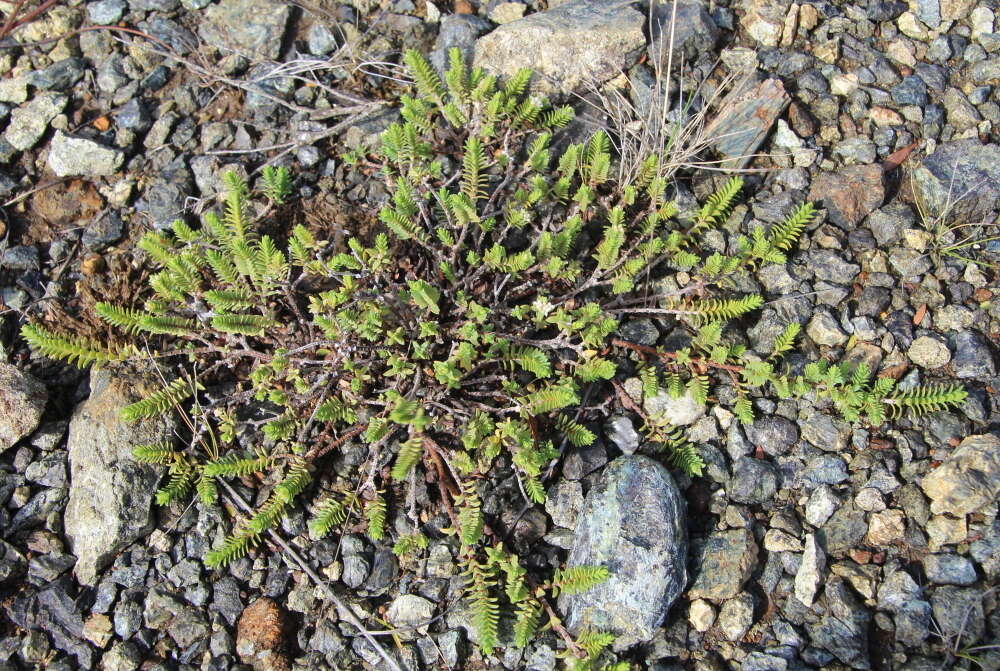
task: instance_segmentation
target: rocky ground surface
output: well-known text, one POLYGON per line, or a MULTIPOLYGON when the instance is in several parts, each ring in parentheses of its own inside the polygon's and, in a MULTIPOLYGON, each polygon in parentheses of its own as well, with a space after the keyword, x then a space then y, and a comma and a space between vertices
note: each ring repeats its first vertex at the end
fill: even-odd
MULTIPOLYGON (((646 453, 630 412, 609 406, 597 444, 565 455, 547 484, 549 501, 524 513, 512 481, 498 482, 487 492, 485 511, 532 567, 557 567, 569 554, 601 558, 611 551, 592 530, 610 523, 637 531, 619 557, 615 586, 562 606, 601 610, 628 630, 615 648, 637 668, 719 670, 1000 668, 1000 628, 997 585, 1000 574, 1000 420, 997 340, 1000 330, 999 240, 989 240, 1000 204, 1000 17, 992 1, 940 0, 793 3, 789 0, 690 0, 679 6, 674 53, 692 83, 730 73, 756 73, 713 126, 715 150, 733 159, 759 152, 737 218, 772 223, 805 198, 824 208, 786 266, 770 266, 755 278, 768 303, 746 341, 765 352, 788 319, 804 324, 806 353, 834 360, 853 356, 907 384, 958 380, 971 394, 963 409, 874 427, 853 426, 806 402, 758 401, 758 422, 745 430, 724 410, 682 417, 708 466, 704 477, 672 481, 634 452, 646 453), (660 580, 655 589, 631 589, 642 580, 660 580), (982 242, 956 248, 971 234, 982 242)), ((636 106, 648 105, 665 31, 648 24, 647 6, 589 0, 433 4, 424 0, 355 0, 349 4, 239 0, 97 0, 62 3, 0 44, 0 198, 5 200, 0 228, 0 558, 0 669, 350 669, 388 667, 331 599, 331 589, 370 629, 434 622, 381 641, 405 669, 556 669, 557 636, 546 632, 524 651, 509 647, 484 660, 471 644, 451 540, 436 534, 421 558, 402 560, 358 534, 309 542, 302 510, 282 522, 282 533, 326 586, 322 590, 288 553, 268 548, 215 573, 200 561, 232 521, 225 510, 197 506, 154 509, 149 498, 161 473, 128 459, 128 448, 173 430, 168 421, 123 427, 115 415, 147 382, 131 371, 86 373, 30 356, 15 331, 29 310, 56 309, 81 318, 93 297, 127 293, 138 275, 129 243, 137 234, 213 205, 222 166, 280 162, 292 167, 303 219, 362 226, 385 196, 384 186, 354 166, 395 114, 391 64, 403 48, 419 48, 440 63, 452 45, 502 73, 524 64, 542 72, 541 86, 601 121, 601 114, 572 93, 594 83, 620 88, 636 106)), ((638 319, 622 326, 626 337, 649 346, 672 337, 655 321, 638 319)), ((699 177, 678 187, 682 205, 705 195, 712 185, 699 177)))

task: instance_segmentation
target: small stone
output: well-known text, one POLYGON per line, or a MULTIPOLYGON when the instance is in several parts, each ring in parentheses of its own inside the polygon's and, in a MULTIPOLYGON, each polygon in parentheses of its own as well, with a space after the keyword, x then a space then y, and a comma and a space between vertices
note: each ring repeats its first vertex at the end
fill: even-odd
POLYGON ((307 48, 310 54, 317 56, 324 56, 335 50, 338 46, 336 35, 323 23, 317 21, 310 26, 307 32, 307 48))
POLYGON ((964 515, 995 504, 1000 490, 1000 438, 990 434, 968 436, 943 463, 924 477, 921 486, 924 492, 931 500, 931 511, 936 514, 947 513, 955 515, 964 515))
POLYGON ((698 403, 690 392, 686 391, 682 396, 676 398, 665 391, 661 391, 655 396, 646 398, 644 402, 644 409, 650 415, 664 420, 673 426, 686 426, 692 424, 705 414, 705 405, 698 403))
POLYGON ((809 533, 806 537, 804 551, 799 568, 795 575, 794 588, 796 598, 806 606, 812 606, 821 583, 823 579, 823 575, 826 564, 826 556, 815 535, 809 533))
POLYGON ((914 191, 930 217, 946 217, 950 220, 972 222, 986 220, 1000 205, 1000 147, 995 144, 981 144, 978 139, 963 139, 942 144, 913 169, 912 180, 914 191))
POLYGON ((119 150, 105 147, 91 140, 67 136, 58 130, 51 143, 48 158, 48 165, 57 176, 104 176, 114 174, 124 162, 124 154, 119 150))
POLYGON ((715 621, 716 615, 715 611, 710 603, 702 599, 695 599, 690 605, 688 619, 694 629, 699 632, 704 632, 711 628, 715 621))
POLYGON ((995 366, 990 346, 981 335, 971 330, 958 332, 952 339, 952 344, 954 349, 953 366, 956 377, 965 379, 972 378, 989 378, 995 374, 995 366))
POLYGON ((814 180, 808 198, 815 201, 821 201, 828 210, 831 221, 838 225, 847 229, 853 228, 881 204, 885 198, 882 167, 877 165, 866 166, 849 166, 835 173, 829 172, 820 173, 814 180))
POLYGON ((763 46, 768 47, 778 47, 784 28, 785 19, 790 3, 786 1, 776 2, 765 0, 746 0, 744 4, 745 12, 739 22, 751 37, 763 46))
POLYGON ((911 361, 922 368, 933 369, 947 365, 951 360, 951 354, 946 344, 935 337, 929 336, 922 336, 917 338, 912 342, 907 354, 911 361))
POLYGON ((87 8, 88 17, 92 23, 103 25, 108 25, 117 23, 123 15, 127 8, 127 4, 125 0, 98 0, 100 1, 88 3, 87 8))
POLYGON ((928 537, 928 547, 933 551, 937 551, 946 545, 953 545, 964 542, 968 536, 968 528, 964 516, 957 518, 946 515, 932 515, 925 526, 928 537))
POLYGON ((865 487, 859 491, 854 500, 859 509, 869 512, 876 512, 884 510, 886 506, 882 494, 879 490, 872 487, 865 487))
POLYGON ((526 5, 520 2, 501 2, 493 7, 490 11, 488 17, 495 23, 502 25, 521 19, 524 15, 526 5))
POLYGON ((500 26, 476 42, 474 65, 506 78, 525 66, 536 72, 533 86, 541 93, 570 92, 587 83, 600 84, 616 76, 629 65, 647 42, 643 33, 644 15, 631 7, 606 3, 602 0, 575 0, 500 26))
POLYGON ((830 83, 830 89, 832 94, 844 97, 849 96, 857 90, 859 86, 859 81, 857 75, 853 73, 839 74, 832 77, 830 83))
POLYGON ((683 54, 684 58, 696 59, 698 54, 713 51, 719 37, 719 30, 705 6, 700 0, 677 0, 676 4, 668 2, 656 2, 650 6, 650 29, 651 37, 648 52, 651 61, 664 72, 671 54, 683 54), (676 17, 676 23, 672 23, 676 17))
POLYGON ((733 529, 712 533, 702 546, 698 547, 695 552, 695 580, 688 593, 689 599, 703 598, 718 601, 735 597, 739 593, 757 565, 758 548, 751 532, 746 529, 733 529))
POLYGON ((719 614, 717 625, 727 639, 731 641, 739 641, 746 634, 753 622, 753 608, 754 604, 752 594, 742 594, 724 602, 719 614))
POLYGON ((112 637, 113 631, 111 621, 106 615, 100 614, 96 614, 91 616, 85 621, 83 629, 83 636, 89 641, 100 648, 105 647, 112 637))
POLYGON ((803 548, 802 542, 797 538, 786 532, 781 530, 772 528, 765 533, 763 544, 765 549, 770 552, 801 552, 803 548))
POLYGON ((842 331, 836 319, 828 312, 818 310, 807 325, 806 331, 810 338, 818 345, 831 346, 838 346, 844 343, 848 340, 847 334, 842 331))
POLYGON ((967 586, 974 584, 977 579, 975 568, 972 562, 965 557, 951 554, 930 554, 923 557, 922 561, 925 574, 931 583, 940 585, 945 584, 967 586))
POLYGON ((68 97, 60 93, 44 93, 37 96, 27 103, 12 111, 10 117, 4 137, 15 149, 23 151, 32 148, 41 138, 49 126, 50 122, 64 109, 68 101, 68 97))
POLYGON ((399 596, 390 603, 386 616, 395 627, 410 630, 402 633, 404 640, 416 638, 418 633, 427 634, 427 623, 433 616, 435 605, 426 599, 412 594, 405 594, 399 596))
POLYGON ((574 529, 580 511, 584 504, 584 499, 581 485, 578 481, 566 480, 561 480, 547 492, 545 504, 545 509, 557 526, 570 529, 574 529))
POLYGON ((716 137, 715 146, 718 152, 730 160, 726 163, 738 168, 745 166, 761 146, 778 118, 789 104, 790 97, 780 80, 771 78, 754 85, 750 79, 744 86, 734 88, 723 100, 720 105, 722 112, 709 123, 705 131, 708 137, 716 137))
POLYGON ((774 466, 764 461, 745 456, 737 459, 733 466, 733 473, 727 489, 730 498, 735 501, 748 504, 762 504, 771 501, 778 488, 778 473, 774 466))
POLYGON ((624 416, 615 416, 608 420, 605 426, 605 436, 621 449, 624 454, 633 454, 638 448, 640 444, 640 436, 635 430, 631 419, 624 416))
POLYGON ((878 592, 878 608, 893 612, 895 621, 895 639, 909 646, 919 646, 930 634, 931 610, 930 604, 922 598, 921 590, 908 573, 902 570, 897 570, 887 577, 880 586, 878 592))
POLYGON ((223 0, 219 3, 211 6, 203 13, 199 33, 206 43, 226 47, 254 60, 274 60, 279 57, 284 33, 290 12, 289 4, 272 0, 223 0))
POLYGON ((888 108, 876 106, 869 109, 869 117, 877 127, 884 127, 899 126, 904 124, 904 120, 900 114, 888 108))
POLYGON ((29 435, 38 427, 48 398, 46 388, 43 383, 12 365, 0 362, 0 453, 4 452, 23 438, 29 435))
POLYGON ((815 527, 820 527, 824 525, 839 507, 842 501, 835 495, 830 487, 826 485, 821 485, 814 490, 806 504, 805 511, 806 521, 815 527))
POLYGON ((905 514, 900 510, 890 509, 871 514, 867 537, 868 544, 878 546, 889 545, 898 540, 902 540, 905 534, 905 514))

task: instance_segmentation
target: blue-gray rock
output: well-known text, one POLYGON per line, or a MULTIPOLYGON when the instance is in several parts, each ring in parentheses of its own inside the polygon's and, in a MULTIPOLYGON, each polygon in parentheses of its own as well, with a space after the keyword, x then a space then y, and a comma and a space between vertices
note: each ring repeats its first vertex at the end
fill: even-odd
POLYGON ((124 406, 163 387, 158 377, 135 369, 115 367, 91 372, 90 397, 75 409, 69 428, 67 446, 71 471, 71 485, 64 520, 65 530, 78 561, 75 571, 78 581, 87 585, 95 584, 98 571, 109 563, 115 554, 150 531, 153 525, 151 510, 153 495, 162 471, 160 467, 139 463, 132 458, 132 449, 137 445, 154 444, 172 439, 176 421, 171 418, 148 419, 129 424, 120 421, 119 412, 124 406))
POLYGON ((768 462, 745 456, 736 460, 727 490, 730 498, 735 501, 747 504, 764 504, 772 499, 777 490, 778 482, 778 473, 776 468, 768 462))
POLYGON ((124 223, 118 213, 114 211, 107 211, 97 217, 86 226, 81 236, 81 242, 89 249, 96 252, 102 251, 120 240, 124 233, 124 223))
POLYGON ((475 49, 475 64, 504 77, 509 77, 523 67, 535 71, 533 86, 539 93, 570 92, 588 85, 598 85, 614 77, 629 67, 646 44, 643 28, 645 22, 643 14, 625 4, 607 2, 603 0, 571 0, 553 8, 501 26, 477 41, 475 49))
POLYGON ((839 555, 858 545, 866 535, 868 528, 864 512, 856 508, 852 502, 848 502, 837 509, 820 530, 820 538, 825 549, 830 555, 839 555))
POLYGON ((609 419, 605 426, 605 436, 612 442, 625 454, 632 454, 638 449, 640 442, 640 437, 634 427, 631 419, 625 416, 619 415, 609 419))
POLYGON ((622 648, 651 639, 686 582, 687 545, 685 504, 669 472, 660 464, 646 457, 631 455, 619 458, 608 465, 588 494, 578 520, 567 566, 606 566, 611 575, 607 581, 581 594, 560 596, 559 603, 570 631, 577 632, 587 629, 612 632, 618 636, 616 647, 622 648))
POLYGON ((134 11, 170 12, 176 9, 180 4, 179 0, 128 0, 130 8, 134 11))
POLYGON ((468 61, 472 56, 477 38, 486 33, 493 27, 489 21, 475 15, 461 14, 451 14, 443 18, 433 48, 428 57, 431 63, 439 72, 443 72, 448 68, 449 50, 457 47, 468 61))
POLYGON ((923 557, 922 561, 925 574, 930 582, 934 584, 947 584, 965 586, 974 584, 977 579, 976 571, 972 562, 966 557, 950 554, 930 554, 923 557))
POLYGON ((89 20, 93 23, 101 25, 105 25, 117 23, 120 20, 127 8, 127 4, 125 0, 99 0, 96 2, 92 2, 87 5, 87 12, 89 20))
POLYGON ((144 208, 151 219, 153 226, 159 230, 164 230, 170 227, 174 220, 183 216, 186 198, 194 192, 194 185, 190 171, 183 158, 180 157, 166 166, 147 186, 144 196, 144 208))
POLYGON ((914 194, 920 201, 930 217, 947 217, 949 221, 971 223, 983 221, 1000 207, 1000 144, 982 144, 975 138, 954 141, 942 144, 913 170, 912 179, 914 194))
POLYGON ((930 635, 931 606, 923 597, 922 590, 905 570, 897 570, 886 578, 878 588, 878 609, 890 611, 894 616, 896 640, 908 646, 918 646, 930 635))
POLYGON ((32 75, 31 82, 37 89, 44 90, 65 91, 82 79, 88 66, 84 59, 71 57, 59 61, 40 71, 36 72, 32 75))
MULTIPOLYGON (((814 201, 821 201, 828 210, 830 221, 849 231, 883 203, 884 195, 883 169, 877 165, 856 165, 846 167, 836 172, 824 172, 817 175, 812 184, 808 198, 814 201)), ((835 281, 847 283, 841 278, 835 281)))
POLYGON ((891 89, 891 94, 894 101, 901 105, 908 105, 925 106, 929 101, 926 84, 918 75, 912 75, 904 77, 902 81, 891 89))
POLYGON ((324 23, 316 22, 311 25, 307 32, 307 48, 310 54, 318 56, 324 56, 337 49, 337 37, 324 23))
POLYGON ((677 3, 657 2, 651 5, 650 20, 651 39, 648 51, 651 60, 665 73, 673 51, 675 68, 677 65, 677 55, 682 55, 685 60, 691 62, 697 60, 699 55, 708 53, 713 49, 719 37, 719 30, 705 6, 700 0, 677 0, 677 3))
POLYGON ((967 330, 956 333, 951 342, 954 353, 952 363, 956 376, 960 378, 984 378, 993 376, 996 370, 990 346, 982 336, 974 331, 967 330))
POLYGON ((0 539, 0 584, 8 584, 20 578, 25 574, 27 567, 27 562, 24 556, 13 546, 0 539))
POLYGON ((219 4, 213 5, 203 13, 204 21, 200 23, 199 33, 206 43, 224 47, 242 54, 252 60, 276 60, 280 53, 282 39, 290 12, 290 4, 274 0, 222 0, 219 4))
POLYGON ((812 644, 827 651, 852 668, 866 670, 871 668, 868 646, 868 633, 871 619, 871 615, 852 593, 850 588, 842 578, 836 577, 829 581, 825 588, 826 614, 817 622, 806 625, 812 644))
POLYGON ((955 637, 961 632, 963 640, 978 641, 984 636, 986 623, 983 604, 984 590, 978 587, 941 586, 935 589, 931 595, 930 600, 934 618, 945 637, 955 637))
POLYGON ((118 110, 114 117, 118 127, 139 132, 143 132, 149 129, 153 122, 152 117, 146 105, 139 98, 133 98, 124 105, 118 110))

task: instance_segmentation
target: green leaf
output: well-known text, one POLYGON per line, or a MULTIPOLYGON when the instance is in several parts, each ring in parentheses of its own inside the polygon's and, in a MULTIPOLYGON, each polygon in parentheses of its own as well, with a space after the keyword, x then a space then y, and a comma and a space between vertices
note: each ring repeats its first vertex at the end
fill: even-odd
POLYGON ((439 314, 440 310, 438 303, 440 296, 440 291, 423 280, 410 280, 408 284, 410 291, 411 298, 416 305, 434 314, 439 314))

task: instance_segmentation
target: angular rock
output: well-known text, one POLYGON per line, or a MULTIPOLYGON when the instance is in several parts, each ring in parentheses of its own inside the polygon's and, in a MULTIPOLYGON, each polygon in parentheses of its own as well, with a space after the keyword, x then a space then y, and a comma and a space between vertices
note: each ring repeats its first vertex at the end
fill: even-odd
POLYGON ((273 0, 222 0, 219 4, 213 5, 204 12, 199 32, 204 42, 224 47, 242 54, 253 61, 277 59, 280 54, 282 39, 290 12, 290 4, 273 0))
POLYGON ((66 95, 55 93, 45 93, 37 96, 27 103, 14 110, 11 114, 4 137, 11 146, 18 150, 24 151, 34 146, 42 136, 48 127, 50 121, 58 115, 66 105, 69 99, 66 95))
POLYGON ((114 174, 121 166, 124 160, 124 153, 116 149, 110 148, 88 139, 71 137, 57 131, 51 142, 48 158, 48 165, 57 176, 104 176, 114 174))
POLYGON ((907 354, 911 361, 922 368, 933 369, 946 365, 951 361, 951 354, 946 344, 937 338, 930 336, 922 336, 915 339, 911 344, 907 354))
POLYGON ((758 548, 752 533, 746 529, 733 529, 714 532, 703 545, 696 548, 694 564, 696 575, 688 594, 690 599, 703 598, 719 601, 736 596, 750 577, 757 564, 758 548))
POLYGON ((41 419, 47 400, 47 392, 43 383, 12 365, 0 362, 0 454, 36 429, 41 419))
POLYGON ((743 456, 736 460, 727 490, 731 499, 740 503, 753 504, 764 504, 772 499, 778 487, 778 471, 771 463, 749 457, 743 456))
POLYGON ((656 63, 661 72, 666 72, 671 54, 679 54, 689 61, 695 61, 701 53, 711 52, 719 38, 719 30, 705 6, 700 0, 677 0, 677 2, 653 2, 650 12, 650 28, 651 38, 648 52, 652 63, 656 63))
POLYGON ((777 119, 789 104, 790 97, 779 79, 768 79, 758 83, 748 81, 745 85, 733 89, 720 104, 721 113, 710 122, 706 129, 706 136, 717 138, 715 146, 719 153, 728 158, 727 164, 735 168, 745 167, 760 147, 777 119))
POLYGON ((995 506, 1000 489, 1000 438, 992 434, 981 434, 967 437, 943 463, 924 477, 921 486, 924 492, 931 500, 931 511, 936 514, 947 513, 954 515, 965 515, 983 508, 995 506))
POLYGON ((956 333, 952 339, 952 344, 955 352, 952 364, 957 378, 966 378, 990 377, 995 374, 996 369, 991 348, 984 338, 978 333, 970 329, 956 333))
POLYGON ((706 406, 697 402, 688 390, 681 396, 676 398, 666 391, 662 391, 656 395, 646 398, 643 404, 645 410, 649 415, 664 419, 674 426, 684 426, 695 423, 705 412, 706 406))
POLYGON ((946 217, 950 220, 971 223, 984 221, 989 215, 1000 207, 1000 147, 996 144, 982 144, 976 139, 965 139, 945 143, 938 146, 934 153, 924 159, 912 172, 912 185, 915 197, 930 217, 946 217))
POLYGON ((422 597, 411 594, 403 594, 396 598, 390 603, 386 616, 391 623, 397 627, 410 629, 409 633, 404 631, 404 639, 411 639, 416 637, 419 632, 426 633, 426 622, 431 619, 435 607, 433 603, 422 597), (417 625, 424 625, 417 630, 417 625))
POLYGON ((745 593, 726 601, 721 608, 716 624, 726 638, 731 641, 739 641, 746 634, 753 622, 754 601, 751 594, 745 593))
POLYGON ((812 606, 823 577, 826 561, 826 555, 814 534, 807 534, 805 542, 805 549, 800 566, 795 576, 794 589, 796 598, 806 606, 812 606))
POLYGON ((877 165, 856 165, 847 167, 837 172, 822 172, 813 180, 808 199, 822 203, 829 213, 829 217, 832 222, 846 229, 851 229, 881 205, 885 197, 882 167, 877 165))
POLYGON ((79 581, 87 586, 95 583, 98 571, 109 563, 117 553, 152 529, 151 503, 162 468, 134 461, 131 454, 134 446, 171 441, 177 421, 165 417, 142 420, 130 425, 120 420, 119 413, 124 406, 160 389, 162 385, 157 376, 122 367, 96 370, 91 373, 91 395, 74 412, 69 428, 67 445, 71 472, 71 483, 64 524, 73 552, 78 558, 75 572, 79 581))
POLYGON ((685 504, 669 472, 660 464, 646 457, 632 455, 619 458, 609 464, 588 494, 579 518, 567 566, 591 565, 607 567, 610 573, 608 580, 581 594, 559 596, 559 603, 571 631, 578 632, 586 628, 612 632, 619 636, 616 647, 622 648, 651 639, 663 621, 668 610, 685 585, 687 549, 685 504))
POLYGON ((589 84, 600 84, 616 76, 631 64, 646 43, 643 32, 644 18, 641 13, 625 5, 597 0, 572 0, 556 7, 501 26, 476 42, 474 65, 508 78, 522 68, 534 70, 533 88, 541 93, 570 92, 589 84))
POLYGON ((871 669, 868 646, 868 633, 871 619, 871 615, 852 593, 850 588, 842 578, 837 577, 830 580, 825 589, 827 612, 818 622, 806 626, 813 645, 828 651, 842 662, 856 669, 871 669))
POLYGON ((931 606, 923 597, 921 589, 906 571, 898 570, 887 577, 880 586, 878 592, 878 607, 893 613, 896 627, 895 632, 895 639, 908 646, 918 646, 930 634, 931 606))

